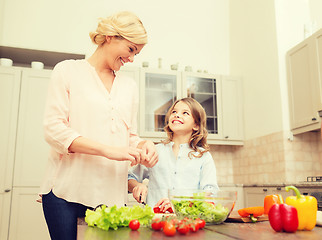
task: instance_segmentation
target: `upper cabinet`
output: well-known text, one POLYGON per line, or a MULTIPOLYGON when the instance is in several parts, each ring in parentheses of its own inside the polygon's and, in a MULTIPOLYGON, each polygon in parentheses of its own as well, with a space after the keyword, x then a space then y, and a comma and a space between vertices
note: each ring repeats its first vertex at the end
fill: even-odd
POLYGON ((287 65, 288 83, 289 108, 290 112, 290 126, 293 134, 296 134, 319 129, 321 128, 321 120, 319 114, 319 110, 322 114, 322 75, 321 77, 322 69, 322 29, 317 32, 297 45, 287 52, 286 61, 287 65))
POLYGON ((207 115, 208 144, 224 144, 243 145, 243 140, 242 127, 243 125, 241 93, 241 83, 239 77, 234 79, 206 73, 201 73, 185 72, 156 69, 142 68, 140 72, 140 136, 144 138, 150 138, 155 141, 165 139, 166 135, 163 129, 165 125, 165 116, 168 110, 176 100, 185 97, 191 97, 196 99, 204 108, 207 115))
POLYGON ((181 92, 181 77, 178 71, 153 70, 149 69, 141 69, 140 88, 140 136, 145 137, 159 138, 164 139, 166 135, 162 128, 165 126, 165 116, 168 110, 174 102, 178 99, 182 97, 181 92))

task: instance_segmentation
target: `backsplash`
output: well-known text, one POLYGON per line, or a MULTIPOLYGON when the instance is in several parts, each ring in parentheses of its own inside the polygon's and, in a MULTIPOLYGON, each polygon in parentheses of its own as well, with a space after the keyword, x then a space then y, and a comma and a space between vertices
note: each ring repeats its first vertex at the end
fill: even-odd
POLYGON ((254 139, 245 141, 244 146, 233 146, 211 145, 210 150, 216 164, 218 183, 223 184, 229 183, 242 184, 267 183, 296 183, 306 181, 308 176, 322 176, 322 141, 320 132, 311 132, 295 135, 293 141, 288 140, 288 132, 280 132, 254 139))

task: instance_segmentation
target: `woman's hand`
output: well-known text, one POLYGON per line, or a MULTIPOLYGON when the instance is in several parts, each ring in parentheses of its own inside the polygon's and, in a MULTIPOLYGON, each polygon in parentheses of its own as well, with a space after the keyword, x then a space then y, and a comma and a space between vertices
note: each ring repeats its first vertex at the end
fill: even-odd
POLYGON ((155 145, 152 141, 148 140, 146 140, 139 143, 138 148, 142 149, 140 163, 141 164, 149 168, 153 167, 158 161, 158 155, 156 150, 155 145))
POLYGON ((162 198, 164 199, 160 199, 154 207, 158 207, 160 208, 160 212, 165 213, 163 212, 169 211, 171 214, 173 211, 173 207, 169 199, 167 198, 162 198))
POLYGON ((137 165, 137 164, 141 162, 141 158, 142 150, 137 148, 129 147, 107 147, 109 148, 105 148, 104 155, 106 157, 114 160, 123 161, 131 161, 131 166, 137 165))
POLYGON ((146 199, 148 190, 146 185, 142 183, 138 183, 133 189, 133 195, 134 199, 136 199, 138 203, 142 203, 146 202, 146 199))
POLYGON ((117 147, 107 146, 103 144, 93 141, 84 137, 80 136, 74 140, 68 148, 69 152, 79 153, 86 154, 101 156, 108 158, 112 160, 123 161, 130 161, 132 166, 136 165, 141 162, 141 160, 142 150, 137 148, 129 147, 117 147))

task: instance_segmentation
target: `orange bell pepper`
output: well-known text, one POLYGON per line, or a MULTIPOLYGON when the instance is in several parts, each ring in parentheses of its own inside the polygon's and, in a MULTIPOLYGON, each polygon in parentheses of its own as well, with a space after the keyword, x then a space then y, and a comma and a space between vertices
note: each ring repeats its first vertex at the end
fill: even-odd
POLYGON ((242 217, 247 217, 249 216, 252 221, 252 222, 256 222, 258 217, 264 214, 264 207, 260 206, 255 206, 257 207, 251 207, 240 209, 238 210, 238 214, 242 217))
POLYGON ((264 214, 266 214, 267 215, 271 207, 275 204, 280 204, 282 203, 280 199, 279 195, 267 195, 266 197, 265 195, 264 202, 264 214))

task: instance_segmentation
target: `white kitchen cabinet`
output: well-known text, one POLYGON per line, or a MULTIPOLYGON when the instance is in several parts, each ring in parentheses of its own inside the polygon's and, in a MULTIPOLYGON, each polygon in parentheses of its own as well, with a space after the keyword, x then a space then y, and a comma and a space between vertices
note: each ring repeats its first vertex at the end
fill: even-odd
POLYGON ((156 141, 159 141, 161 139, 165 139, 166 135, 162 128, 165 126, 165 116, 168 110, 171 106, 177 99, 181 98, 181 74, 177 71, 169 71, 157 69, 154 70, 142 68, 140 74, 140 136, 146 138, 151 138, 156 141))
POLYGON ((322 56, 322 29, 297 45, 287 52, 286 61, 287 65, 288 85, 289 104, 290 116, 290 126, 293 134, 296 134, 319 129, 321 128, 321 120, 318 111, 322 111, 322 82, 321 78, 322 62, 321 58, 322 56))
POLYGON ((314 57, 313 55, 314 61, 312 62, 316 65, 313 67, 317 70, 314 71, 315 77, 313 78, 318 80, 316 82, 315 80, 315 85, 316 91, 312 94, 316 94, 315 99, 317 99, 317 104, 316 109, 320 112, 319 116, 322 116, 322 29, 321 29, 313 35, 312 36, 313 47, 314 57))
POLYGON ((287 192, 285 191, 285 187, 281 187, 278 186, 274 187, 244 187, 245 207, 264 206, 264 202, 265 196, 275 194, 281 194, 281 195, 285 201, 285 197, 292 196, 292 192, 287 192))
POLYGON ((21 187, 25 186, 30 187, 39 187, 41 183, 47 162, 49 150, 49 146, 44 139, 43 128, 43 118, 47 92, 51 71, 49 70, 44 70, 24 69, 22 72, 21 87, 19 109, 19 114, 17 136, 15 162, 14 187, 21 187))
POLYGON ((1 131, 0 138, 0 215, 0 239, 33 239, 40 236, 40 239, 45 239, 43 232, 47 232, 47 228, 43 228, 44 222, 41 211, 41 204, 36 204, 37 194, 47 161, 49 149, 43 138, 42 127, 43 112, 45 104, 50 73, 52 71, 46 70, 38 70, 16 67, 0 68, 0 109, 3 114, 0 120, 0 127, 1 131))
POLYGON ((4 67, 0 67, 0 110, 1 114, 0 121, 0 193, 0 239, 7 239, 9 223, 12 188, 13 167, 16 136, 16 130, 18 114, 19 95, 20 87, 20 79, 21 71, 14 68, 4 67))
POLYGON ((241 82, 238 78, 223 77, 213 74, 203 73, 183 72, 158 69, 141 68, 140 71, 140 137, 149 138, 157 142, 166 138, 166 135, 163 129, 165 125, 165 116, 172 103, 183 97, 193 97, 203 106, 207 114, 208 143, 211 144, 243 145, 243 128, 241 82), (223 94, 227 94, 224 98, 223 94), (222 88, 222 81, 224 84, 222 88))
POLYGON ((208 143, 211 140, 219 140, 223 139, 222 122, 221 87, 221 81, 220 76, 214 75, 212 74, 202 73, 182 72, 182 97, 191 97, 195 99, 202 105, 206 112, 207 116, 208 143))
POLYGON ((12 198, 12 202, 10 222, 9 240, 29 240, 40 239, 45 240, 50 238, 49 234, 42 210, 42 205, 35 200, 39 198, 38 195, 39 188, 25 187, 16 187, 13 191, 12 198))
POLYGON ((243 140, 244 135, 243 130, 243 124, 244 120, 243 115, 243 106, 242 87, 242 83, 241 78, 237 77, 229 76, 223 76, 222 79, 222 110, 223 132, 223 136, 226 140, 239 142, 243 140))

